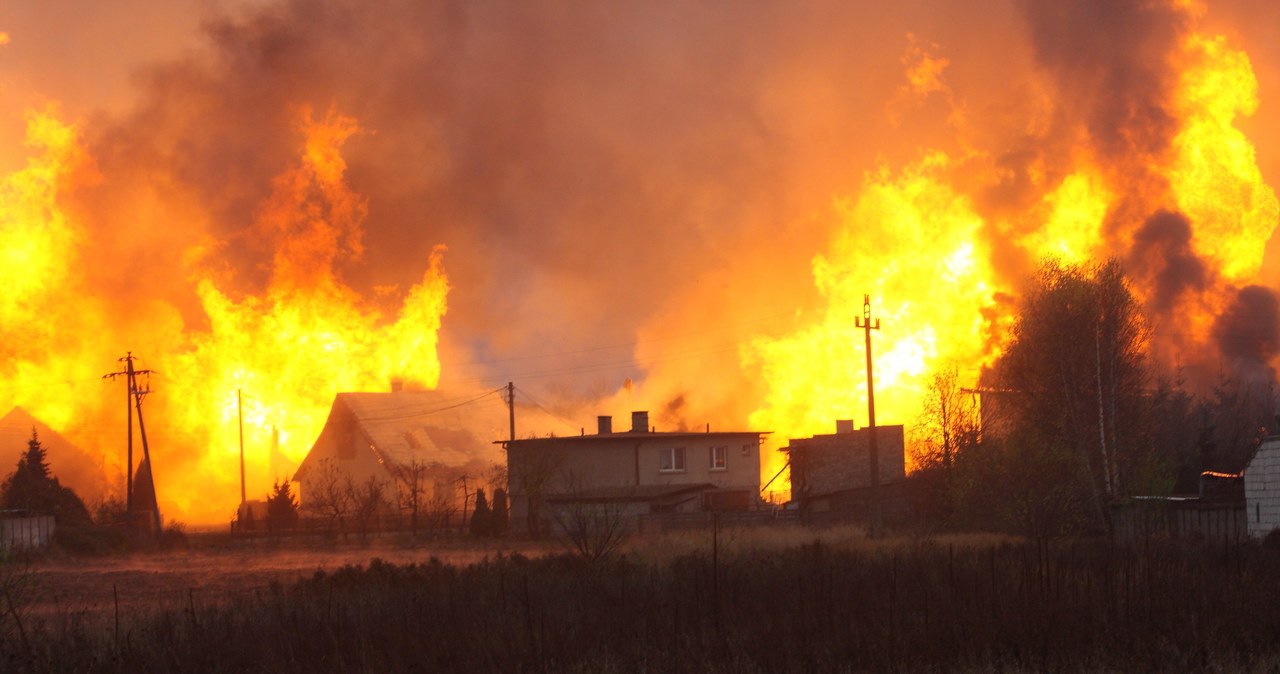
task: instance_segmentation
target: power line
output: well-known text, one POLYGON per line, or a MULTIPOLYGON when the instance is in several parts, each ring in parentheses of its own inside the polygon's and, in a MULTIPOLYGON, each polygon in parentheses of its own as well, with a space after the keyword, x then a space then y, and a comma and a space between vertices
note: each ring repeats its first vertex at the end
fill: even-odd
POLYGON ((580 426, 553 412, 531 397, 527 392, 516 386, 515 391, 519 393, 524 399, 538 409, 572 429, 580 429, 580 426))

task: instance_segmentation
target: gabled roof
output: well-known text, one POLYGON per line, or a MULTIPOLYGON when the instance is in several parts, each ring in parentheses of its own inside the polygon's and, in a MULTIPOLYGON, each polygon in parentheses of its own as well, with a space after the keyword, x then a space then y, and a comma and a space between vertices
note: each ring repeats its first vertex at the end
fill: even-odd
MULTIPOLYGON (((407 465, 415 461, 453 466, 461 466, 473 461, 491 461, 500 458, 492 446, 492 440, 502 435, 506 415, 499 399, 472 401, 436 391, 398 391, 394 392, 346 392, 337 394, 321 437, 335 424, 353 422, 357 430, 368 442, 378 459, 386 466, 407 465)), ((312 454, 299 467, 299 473, 307 466, 312 454)))

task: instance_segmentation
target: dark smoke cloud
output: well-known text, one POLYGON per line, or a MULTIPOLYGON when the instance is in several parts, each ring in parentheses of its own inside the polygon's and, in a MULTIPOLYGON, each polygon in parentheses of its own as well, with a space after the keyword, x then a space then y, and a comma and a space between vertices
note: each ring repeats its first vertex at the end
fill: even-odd
POLYGON ((1252 284, 1240 290, 1231 304, 1214 324, 1214 336, 1221 354, 1230 366, 1242 374, 1251 376, 1251 380, 1274 381, 1275 373, 1272 363, 1280 351, 1280 303, 1273 290, 1252 284))
POLYGON ((1209 270, 1192 248, 1192 229, 1190 221, 1183 214, 1169 211, 1159 211, 1146 220, 1134 235, 1132 245, 1128 255, 1128 271, 1142 281, 1150 290, 1147 301, 1148 311, 1154 314, 1153 318, 1165 317, 1174 310, 1177 302, 1187 293, 1203 292, 1210 282, 1209 270))
POLYGON ((1024 0, 1021 4, 1029 24, 1035 57, 1055 79, 1071 121, 1082 120, 1096 149, 1107 159, 1129 163, 1159 155, 1166 147, 1177 124, 1165 106, 1175 75, 1168 59, 1186 26, 1186 13, 1171 3, 1152 0, 1086 0, 1066 3, 1053 0, 1024 0))
MULTIPOLYGON (((135 273, 97 270, 93 286, 112 296, 152 296, 183 308, 187 324, 199 326, 200 310, 174 253, 212 240, 222 285, 234 296, 264 286, 273 246, 250 227, 276 176, 298 160, 300 105, 321 119, 330 109, 356 118, 365 131, 346 142, 351 187, 368 200, 363 256, 338 271, 357 288, 410 285, 420 277, 433 244, 448 245, 445 265, 453 284, 444 340, 445 363, 580 349, 632 340, 656 316, 671 313, 691 287, 714 287, 720 308, 728 295, 753 296, 758 314, 772 313, 812 294, 809 261, 829 238, 829 222, 814 228, 812 214, 827 211, 834 195, 854 193, 875 156, 919 156, 912 119, 902 121, 903 151, 892 145, 884 106, 903 84, 900 57, 913 30, 972 53, 970 78, 986 80, 985 63, 1007 51, 962 30, 969 12, 913 2, 893 10, 831 2, 791 6, 765 2, 738 3, 731 9, 697 3, 444 3, 327 1, 270 4, 205 20, 205 49, 140 72, 140 98, 127 115, 103 118, 86 130, 104 181, 81 198, 81 210, 93 221, 99 250, 135 273), (155 232, 156 213, 173 225, 155 232)), ((987 20, 1005 20, 992 2, 987 20)))

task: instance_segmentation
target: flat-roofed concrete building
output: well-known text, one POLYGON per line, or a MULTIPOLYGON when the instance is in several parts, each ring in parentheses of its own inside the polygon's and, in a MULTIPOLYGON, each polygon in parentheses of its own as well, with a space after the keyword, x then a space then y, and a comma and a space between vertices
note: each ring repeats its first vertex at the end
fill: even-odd
MULTIPOLYGON (((870 428, 854 429, 852 421, 837 421, 837 433, 792 440, 782 451, 788 454, 792 490, 791 500, 803 510, 819 512, 841 510, 863 510, 870 482, 869 450, 870 428)), ((876 426, 879 485, 899 484, 905 477, 904 430, 902 425, 876 426)))
POLYGON ((613 432, 611 416, 599 416, 597 433, 577 436, 522 439, 506 442, 512 529, 519 531, 541 533, 550 529, 560 511, 571 505, 593 504, 608 507, 625 518, 657 512, 693 512, 707 510, 747 510, 759 507, 761 431, 657 431, 649 426, 648 412, 633 412, 630 431, 613 432))

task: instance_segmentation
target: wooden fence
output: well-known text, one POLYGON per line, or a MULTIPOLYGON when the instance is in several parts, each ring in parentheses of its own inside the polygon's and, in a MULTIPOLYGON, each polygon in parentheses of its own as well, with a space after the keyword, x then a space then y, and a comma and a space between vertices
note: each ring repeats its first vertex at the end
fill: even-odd
POLYGON ((1203 502, 1197 499, 1182 500, 1166 499, 1144 499, 1130 501, 1113 508, 1113 520, 1116 542, 1131 543, 1152 537, 1199 539, 1215 543, 1238 543, 1247 539, 1247 518, 1244 503, 1203 502))
POLYGON ((0 516, 0 550, 8 551, 29 550, 43 548, 51 542, 55 528, 55 518, 51 515, 21 515, 17 516, 0 516))

